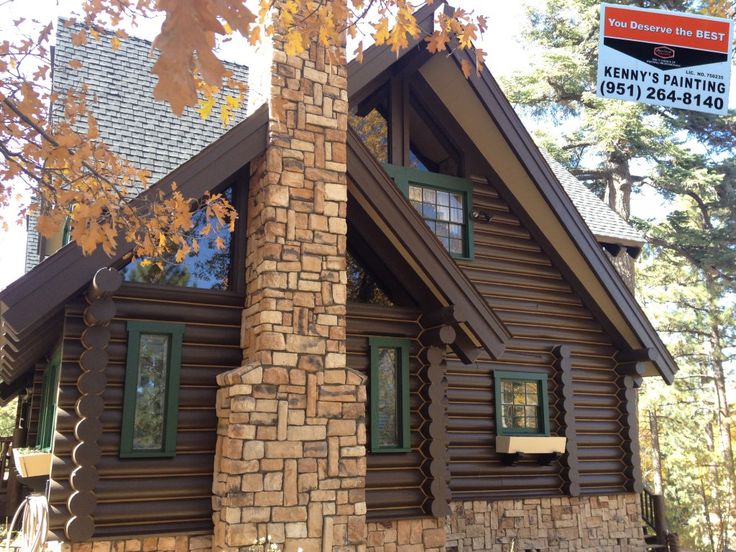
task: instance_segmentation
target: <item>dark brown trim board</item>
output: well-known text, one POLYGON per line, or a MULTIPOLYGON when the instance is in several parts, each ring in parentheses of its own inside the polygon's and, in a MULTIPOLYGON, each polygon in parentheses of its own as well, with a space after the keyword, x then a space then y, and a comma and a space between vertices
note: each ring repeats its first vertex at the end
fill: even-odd
POLYGON ((408 202, 382 167, 373 157, 355 133, 350 131, 348 137, 349 188, 352 196, 390 239, 443 306, 457 305, 465 308, 464 320, 458 321, 461 331, 468 333, 478 346, 483 347, 494 358, 500 358, 511 336, 480 295, 416 211, 408 202))
POLYGON ((416 37, 409 40, 409 45, 398 53, 392 52, 388 45, 377 46, 373 45, 365 50, 362 62, 353 59, 348 65, 348 94, 351 102, 357 102, 364 98, 365 94, 371 92, 375 86, 374 80, 400 59, 424 43, 424 37, 432 33, 434 26, 434 14, 439 7, 446 3, 442 0, 424 6, 414 13, 416 21, 422 32, 416 37))

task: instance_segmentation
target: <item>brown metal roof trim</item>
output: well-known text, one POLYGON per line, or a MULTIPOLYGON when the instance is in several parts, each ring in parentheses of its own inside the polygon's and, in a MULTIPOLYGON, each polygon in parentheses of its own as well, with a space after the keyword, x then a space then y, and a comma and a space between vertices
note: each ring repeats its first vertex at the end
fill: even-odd
POLYGON ((446 3, 442 0, 424 6, 414 13, 416 21, 422 32, 416 37, 409 39, 409 44, 398 53, 392 52, 389 45, 377 46, 373 45, 366 49, 361 63, 356 58, 348 63, 348 95, 351 102, 356 101, 357 96, 383 72, 407 54, 413 51, 415 47, 424 43, 424 37, 432 33, 434 26, 434 14, 439 7, 446 3))
POLYGON ((348 134, 348 161, 349 183, 356 188, 351 191, 353 198, 359 201, 381 229, 392 232, 395 243, 404 248, 404 254, 417 271, 421 271, 435 295, 441 294, 446 305, 458 305, 465 309, 464 316, 468 328, 493 358, 500 358, 511 336, 483 298, 434 235, 416 210, 411 206, 377 160, 372 156, 355 132, 350 130, 348 134))
MULTIPOLYGON (((599 279, 645 348, 653 348, 659 353, 655 366, 666 381, 671 384, 678 369, 676 363, 632 294, 605 256, 595 238, 570 200, 516 113, 488 69, 484 66, 480 74, 472 74, 468 82, 516 154, 541 193, 581 251, 588 264, 599 279)), ((473 51, 454 49, 450 55, 459 66, 464 58, 473 64, 473 51)))
MULTIPOLYGON (((0 312, 2 320, 2 333, 0 337, 0 375, 8 384, 33 365, 38 355, 27 354, 20 356, 15 351, 35 350, 40 347, 38 335, 41 325, 56 314, 66 300, 85 286, 99 268, 112 265, 119 261, 132 250, 132 245, 120 239, 115 256, 109 257, 99 249, 91 256, 84 256, 79 247, 72 243, 66 246, 0 292, 0 312)), ((213 183, 224 182, 265 149, 267 137, 268 109, 265 103, 249 117, 191 159, 164 177, 144 193, 157 193, 161 190, 168 191, 175 181, 179 189, 186 197, 200 197, 212 188, 213 183)))

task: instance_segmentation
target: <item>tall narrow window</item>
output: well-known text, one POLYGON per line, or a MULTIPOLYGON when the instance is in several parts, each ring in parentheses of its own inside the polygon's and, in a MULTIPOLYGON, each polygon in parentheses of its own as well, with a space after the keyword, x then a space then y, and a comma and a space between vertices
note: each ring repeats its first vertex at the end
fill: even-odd
POLYGON ((409 397, 409 340, 396 338, 381 338, 375 337, 369 339, 371 355, 370 382, 370 417, 371 451, 380 453, 385 452, 405 452, 410 450, 409 397))
POLYGON ((181 349, 185 326, 180 324, 128 321, 128 344, 120 454, 121 457, 175 456, 181 349))
POLYGON ((56 414, 58 394, 58 387, 61 358, 60 346, 54 353, 46 368, 44 373, 41 394, 41 404, 39 416, 38 431, 36 442, 36 448, 43 450, 50 450, 52 447, 55 428, 56 414))
POLYGON ((498 435, 549 435, 549 418, 547 392, 547 378, 545 374, 532 373, 500 372, 494 372, 496 423, 498 435))

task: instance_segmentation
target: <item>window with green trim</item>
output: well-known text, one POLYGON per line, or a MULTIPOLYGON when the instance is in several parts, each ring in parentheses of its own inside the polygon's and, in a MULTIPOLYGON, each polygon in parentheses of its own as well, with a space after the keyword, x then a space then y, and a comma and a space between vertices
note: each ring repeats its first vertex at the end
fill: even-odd
POLYGON ((39 417, 38 432, 36 442, 36 448, 43 450, 50 450, 52 446, 55 427, 58 393, 58 388, 60 368, 60 359, 61 355, 60 348, 57 348, 45 369, 43 377, 41 395, 41 403, 39 417))
POLYGON ((171 457, 175 455, 182 341, 185 324, 128 321, 128 342, 120 452, 120 457, 171 457))
POLYGON ((409 416, 409 353, 410 343, 409 339, 373 337, 369 339, 370 351, 370 423, 371 451, 375 453, 406 452, 411 449, 409 416))
POLYGON ((404 167, 385 164, 384 167, 400 189, 440 241, 454 258, 473 259, 473 233, 471 213, 472 209, 472 183, 466 179, 404 167))
POLYGON ((547 378, 546 374, 496 371, 494 375, 496 426, 498 435, 549 435, 549 419, 547 378))

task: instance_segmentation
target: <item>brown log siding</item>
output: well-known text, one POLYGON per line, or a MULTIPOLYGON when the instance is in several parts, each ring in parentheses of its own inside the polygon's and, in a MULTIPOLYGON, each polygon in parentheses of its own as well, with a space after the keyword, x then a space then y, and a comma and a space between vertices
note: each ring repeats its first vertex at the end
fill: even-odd
POLYGON ((421 344, 417 341, 422 329, 419 323, 420 312, 413 309, 367 305, 349 304, 348 309, 348 366, 364 374, 369 375, 370 355, 368 338, 372 336, 411 338, 410 363, 411 452, 390 454, 368 454, 366 496, 369 519, 394 519, 398 517, 414 517, 426 514, 429 505, 427 447, 427 409, 426 395, 427 387, 426 368, 419 358, 421 344))
MULTIPOLYGON (((103 429, 95 519, 98 536, 185 530, 211 530, 211 476, 215 438, 215 374, 240 364, 242 355, 239 338, 243 297, 192 290, 164 290, 127 284, 115 298, 119 310, 112 326, 103 429), (126 338, 126 319, 185 322, 177 454, 175 459, 118 459, 126 338)), ((564 485, 559 464, 542 467, 528 459, 513 467, 503 466, 495 452, 495 415, 493 401, 493 370, 541 371, 549 375, 551 432, 560 434, 559 394, 553 371, 555 345, 571 345, 581 493, 621 493, 629 483, 626 476, 625 433, 614 356, 616 350, 606 334, 548 258, 489 185, 475 185, 474 207, 495 214, 491 224, 475 224, 475 260, 459 263, 514 337, 500 362, 484 356, 471 365, 465 365, 451 355, 448 362, 448 427, 452 498, 456 500, 562 494, 564 485)), ((406 337, 414 340, 411 352, 412 453, 369 455, 366 494, 369 518, 378 520, 426 515, 430 504, 426 420, 426 368, 420 363, 420 310, 350 304, 348 316, 348 366, 366 374, 369 370, 368 336, 406 337)), ((54 468, 52 494, 52 529, 61 536, 67 513, 68 476, 72 468, 71 452, 76 443, 73 431, 77 418, 74 409, 79 356, 83 350, 79 338, 85 326, 80 316, 84 306, 80 299, 67 309, 56 443, 57 463, 54 468)))
POLYGON ((454 500, 549 495, 561 494, 564 484, 558 462, 543 468, 529 458, 512 467, 504 466, 495 452, 495 412, 493 402, 493 370, 542 372, 548 374, 551 434, 561 434, 562 419, 558 408, 561 392, 554 377, 552 349, 564 343, 572 348, 573 391, 580 472, 580 485, 582 494, 624 492, 627 484, 621 402, 617 397, 619 389, 613 356, 616 350, 600 325, 504 202, 490 185, 476 184, 473 196, 474 209, 494 214, 491 224, 475 224, 475 258, 460 265, 513 336, 512 343, 499 362, 483 356, 474 365, 464 365, 455 359, 448 362, 448 383, 451 484, 454 500))
MULTIPOLYGON (((132 534, 202 530, 211 531, 211 497, 212 471, 217 422, 214 410, 217 374, 241 364, 240 327, 243 297, 233 294, 187 289, 166 289, 127 284, 115 295, 117 314, 110 327, 109 363, 106 373, 108 381, 103 397, 105 409, 101 417, 103 432, 99 442, 103 456, 97 464, 99 479, 96 489, 97 507, 93 514, 97 537, 132 534), (127 341, 126 321, 131 319, 186 323, 182 355, 177 444, 176 458, 118 459, 127 341)), ((51 528, 59 536, 63 536, 63 525, 68 515, 66 500, 70 491, 68 478, 73 465, 71 454, 75 445, 74 426, 78 419, 73 407, 79 395, 76 384, 80 372, 78 361, 83 349, 79 338, 85 327, 81 315, 85 304, 79 299, 67 308, 65 326, 55 453, 57 460, 52 473, 51 528)))

